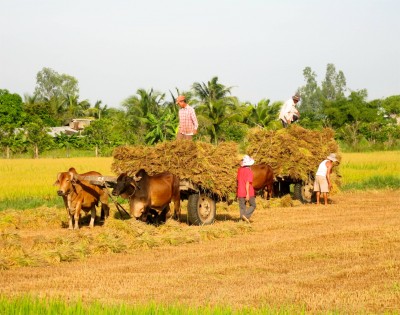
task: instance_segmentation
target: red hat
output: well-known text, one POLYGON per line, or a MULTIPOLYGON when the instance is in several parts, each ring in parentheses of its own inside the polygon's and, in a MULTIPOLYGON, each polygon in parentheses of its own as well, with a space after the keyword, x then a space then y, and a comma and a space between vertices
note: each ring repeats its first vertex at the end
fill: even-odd
POLYGON ((183 95, 181 95, 177 97, 176 102, 177 103, 179 103, 181 101, 186 101, 186 97, 183 95))

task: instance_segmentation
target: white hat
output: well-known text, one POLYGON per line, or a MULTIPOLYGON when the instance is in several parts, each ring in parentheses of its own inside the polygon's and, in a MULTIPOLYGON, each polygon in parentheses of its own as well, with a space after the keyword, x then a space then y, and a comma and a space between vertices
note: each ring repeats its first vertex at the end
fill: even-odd
POLYGON ((243 158, 242 162, 242 166, 250 166, 254 164, 255 162, 250 156, 246 155, 243 158))
POLYGON ((334 161, 332 162, 337 162, 338 161, 336 157, 336 154, 335 153, 331 153, 327 158, 329 160, 334 161))

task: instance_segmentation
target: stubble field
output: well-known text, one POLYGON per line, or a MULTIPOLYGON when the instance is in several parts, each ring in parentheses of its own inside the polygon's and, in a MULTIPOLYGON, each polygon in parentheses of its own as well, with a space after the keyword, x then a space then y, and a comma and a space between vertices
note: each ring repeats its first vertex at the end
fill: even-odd
MULTIPOLYGON (((62 221, 66 221, 64 209, 43 207, 23 211, 10 209, 0 212, 0 229, 4 270, 0 270, 0 296, 7 299, 28 295, 44 299, 60 299, 68 303, 79 301, 90 304, 96 301, 105 305, 148 305, 154 303, 161 306, 182 305, 182 309, 196 307, 204 311, 208 307, 225 308, 229 311, 263 313, 267 311, 280 313, 400 313, 400 205, 399 190, 388 189, 372 190, 363 191, 347 191, 333 195, 329 206, 303 205, 295 202, 292 207, 282 207, 276 198, 268 202, 257 199, 258 205, 251 225, 239 221, 237 203, 230 206, 218 205, 218 220, 214 225, 206 227, 189 226, 185 223, 171 222, 160 228, 145 226, 138 222, 121 221, 116 214, 104 226, 96 225, 92 231, 85 226, 79 231, 70 231, 62 227, 62 221), (103 245, 95 246, 90 242, 103 245)), ((357 156, 347 161, 345 155, 341 164, 352 163, 357 156)), ((345 167, 341 174, 345 181, 347 172, 345 167)), ((368 167, 364 167, 364 177, 368 177, 368 167)), ((183 222, 186 214, 183 206, 183 222)))

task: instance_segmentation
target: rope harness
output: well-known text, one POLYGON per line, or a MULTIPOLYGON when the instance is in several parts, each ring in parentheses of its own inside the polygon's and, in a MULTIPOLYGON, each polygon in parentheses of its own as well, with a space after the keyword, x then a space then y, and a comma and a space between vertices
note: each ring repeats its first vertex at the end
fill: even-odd
MULTIPOLYGON (((122 211, 129 217, 127 218, 131 218, 130 214, 126 211, 122 205, 116 200, 115 200, 109 190, 109 186, 106 181, 103 181, 103 185, 104 185, 108 195, 111 199, 115 205, 119 213, 122 220, 126 220, 125 219, 123 215, 122 211)), ((134 193, 134 191, 130 197, 129 195, 129 200, 134 193)))

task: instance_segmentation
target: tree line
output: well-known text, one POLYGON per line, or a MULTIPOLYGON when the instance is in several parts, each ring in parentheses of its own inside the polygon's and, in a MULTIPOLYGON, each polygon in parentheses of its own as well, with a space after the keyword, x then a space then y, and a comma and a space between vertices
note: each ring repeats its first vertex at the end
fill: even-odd
MULTIPOLYGON (((138 89, 135 94, 128 97, 123 101, 120 108, 110 108, 100 100, 92 104, 87 100, 80 100, 78 80, 72 76, 58 73, 51 68, 44 68, 37 73, 35 90, 32 95, 27 94, 22 97, 5 89, 0 89, 0 144, 4 157, 27 153, 37 158, 39 153, 59 148, 95 150, 101 155, 110 155, 114 147, 122 145, 150 145, 163 141, 175 139, 178 125, 178 106, 174 103, 178 94, 184 94, 191 105, 195 108, 199 122, 198 139, 216 144, 221 141, 235 141, 242 144, 249 129, 255 127, 271 129, 282 128, 277 116, 283 101, 271 102, 267 97, 254 104, 242 102, 232 94, 232 87, 225 86, 214 76, 209 82, 194 82, 189 91, 182 91, 178 89, 164 93, 151 89, 138 89), (94 120, 78 135, 68 135, 61 133, 54 137, 48 134, 49 128, 67 125, 74 118, 89 118, 94 120)), ((400 149, 400 127, 398 121, 400 114, 400 95, 390 96, 386 98, 367 101, 368 94, 366 90, 353 91, 347 87, 344 73, 336 70, 334 64, 327 64, 325 78, 318 84, 316 73, 308 66, 303 71, 305 84, 297 89, 301 96, 299 108, 301 116, 298 122, 301 126, 311 129, 332 128, 336 131, 336 137, 343 149, 349 150, 386 149, 400 149)))

